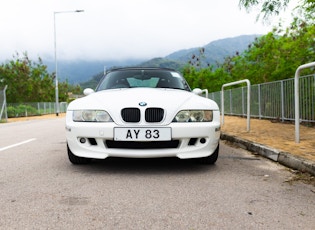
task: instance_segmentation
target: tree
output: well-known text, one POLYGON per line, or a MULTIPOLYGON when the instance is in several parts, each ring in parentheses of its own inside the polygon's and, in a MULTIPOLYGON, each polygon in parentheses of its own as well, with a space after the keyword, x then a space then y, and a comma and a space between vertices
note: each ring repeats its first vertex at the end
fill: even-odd
MULTIPOLYGON (((0 65, 0 86, 4 87, 5 85, 9 86, 6 92, 7 101, 11 103, 36 102, 51 102, 55 100, 55 87, 54 80, 55 78, 54 74, 49 74, 47 71, 47 66, 43 65, 42 61, 39 57, 37 62, 31 61, 28 57, 27 53, 24 53, 22 57, 18 53, 12 58, 14 59, 0 65)), ((67 101, 68 97, 68 92, 72 90, 79 91, 78 87, 73 87, 66 82, 59 82, 59 101, 67 101)))
MULTIPOLYGON (((244 7, 247 10, 251 10, 252 8, 257 6, 260 7, 260 14, 263 14, 263 20, 267 20, 270 16, 277 15, 282 11, 283 11, 287 8, 290 1, 291 0, 261 0, 263 1, 255 0, 239 0, 239 3, 240 7, 244 7)), ((301 15, 302 14, 307 18, 311 20, 314 20, 314 16, 315 2, 314 0, 301 0, 296 8, 299 9, 301 15)))
POLYGON ((221 90, 221 87, 224 83, 234 81, 231 79, 231 75, 226 72, 223 68, 218 68, 214 70, 210 67, 206 68, 201 68, 197 67, 192 64, 185 66, 182 71, 183 75, 187 81, 191 88, 198 88, 207 89, 211 91, 209 92, 213 92, 221 90))
POLYGON ((280 28, 256 39, 254 43, 249 46, 247 50, 240 54, 232 57, 227 57, 221 67, 236 80, 240 80, 245 78, 250 79, 251 83, 255 84, 280 80, 294 77, 295 70, 299 66, 306 63, 313 62, 315 59, 315 28, 314 24, 308 25, 306 23, 296 19, 292 23, 290 27, 284 30, 280 28))
MULTIPOLYGON (((219 91, 222 85, 229 82, 245 79, 249 79, 252 84, 257 84, 286 79, 293 78, 296 70, 300 65, 315 61, 315 24, 306 24, 308 23, 296 17, 288 28, 282 28, 281 25, 277 28, 265 35, 257 38, 243 53, 236 52, 234 55, 226 57, 223 63, 218 65, 215 69, 212 67, 202 68, 202 62, 196 62, 190 61, 188 65, 183 69, 183 74, 192 88, 208 88, 210 92, 219 91)), ((315 73, 313 69, 303 70, 303 74, 308 74, 315 73)), ((197 58, 193 55, 193 60, 197 58)))

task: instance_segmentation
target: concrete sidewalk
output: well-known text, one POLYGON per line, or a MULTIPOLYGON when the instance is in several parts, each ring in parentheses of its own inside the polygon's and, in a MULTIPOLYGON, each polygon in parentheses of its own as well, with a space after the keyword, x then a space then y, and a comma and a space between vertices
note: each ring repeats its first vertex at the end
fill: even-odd
POLYGON ((295 143, 295 139, 294 124, 289 123, 285 123, 267 120, 251 119, 250 126, 250 132, 247 132, 247 122, 246 118, 243 118, 231 116, 224 116, 224 123, 221 129, 221 140, 225 140, 242 148, 268 158, 290 168, 315 175, 315 127, 300 126, 300 131, 301 143, 295 143))

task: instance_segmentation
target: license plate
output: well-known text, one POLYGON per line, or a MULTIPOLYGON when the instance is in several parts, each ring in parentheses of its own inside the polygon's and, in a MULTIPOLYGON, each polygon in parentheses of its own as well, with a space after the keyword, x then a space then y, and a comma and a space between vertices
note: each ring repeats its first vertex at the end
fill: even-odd
POLYGON ((121 128, 118 127, 114 128, 114 140, 119 141, 164 141, 171 140, 171 128, 121 128))

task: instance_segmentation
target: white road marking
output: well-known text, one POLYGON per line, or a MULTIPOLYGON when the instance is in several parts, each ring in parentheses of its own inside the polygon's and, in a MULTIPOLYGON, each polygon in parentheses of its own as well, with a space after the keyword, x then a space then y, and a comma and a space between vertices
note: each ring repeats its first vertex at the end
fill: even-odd
POLYGON ((1 148, 0 147, 0 152, 11 148, 17 147, 17 146, 25 144, 36 140, 36 138, 31 138, 33 139, 29 139, 15 144, 11 145, 1 148))

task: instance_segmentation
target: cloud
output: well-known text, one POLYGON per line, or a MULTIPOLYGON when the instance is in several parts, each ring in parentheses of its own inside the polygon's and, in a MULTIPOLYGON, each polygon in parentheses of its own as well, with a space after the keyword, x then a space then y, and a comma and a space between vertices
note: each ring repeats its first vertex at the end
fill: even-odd
POLYGON ((270 31, 271 26, 265 26, 261 23, 255 21, 257 12, 250 14, 238 8, 238 1, 232 0, 213 1, 207 0, 120 0, 93 0, 89 1, 81 0, 72 1, 68 0, 27 0, 7 0, 0 10, 0 27, 4 36, 0 37, 2 58, 10 59, 16 51, 21 53, 27 51, 30 56, 54 58, 54 12, 84 9, 84 13, 64 13, 56 14, 56 35, 57 53, 58 59, 89 59, 100 60, 134 58, 150 58, 164 56, 180 49, 196 47, 205 45, 213 40, 245 34, 263 34, 270 31))

